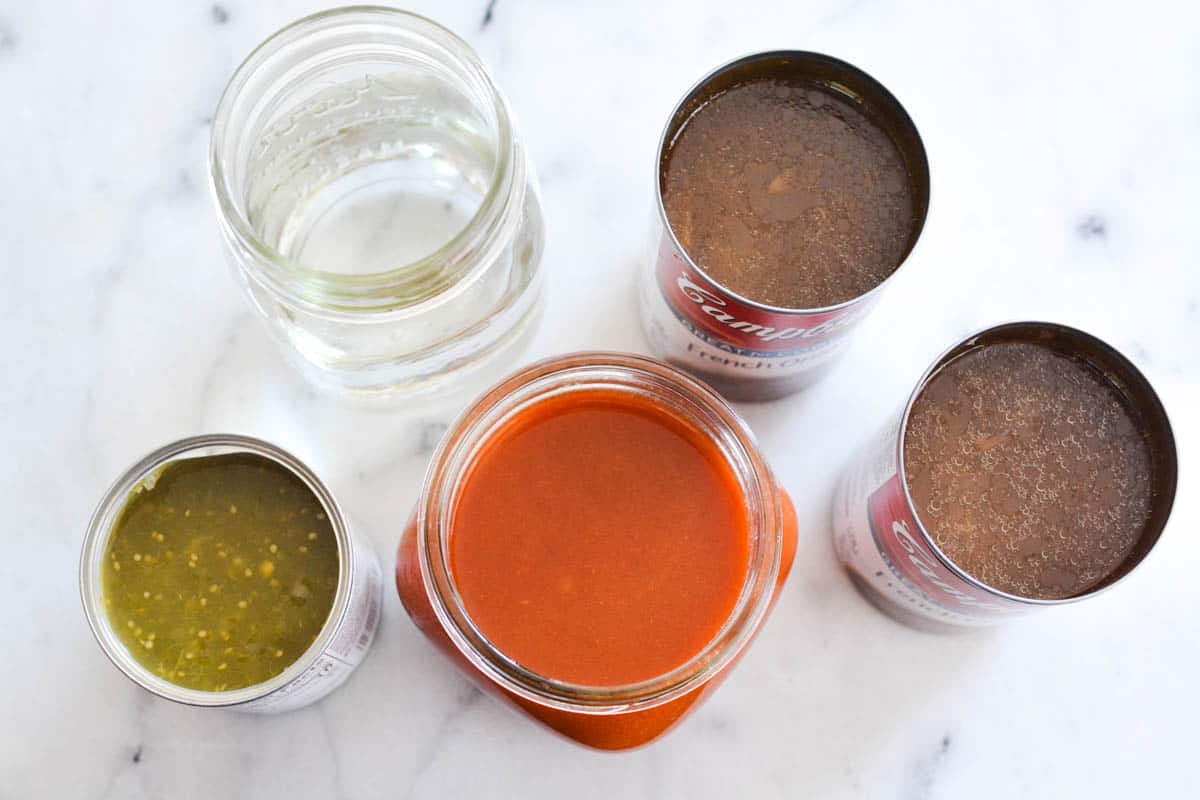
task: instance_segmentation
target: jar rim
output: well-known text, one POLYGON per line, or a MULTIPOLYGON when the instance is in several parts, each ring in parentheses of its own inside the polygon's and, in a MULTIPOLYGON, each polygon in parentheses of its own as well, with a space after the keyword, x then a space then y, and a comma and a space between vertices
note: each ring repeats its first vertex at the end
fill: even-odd
POLYGON ((356 5, 330 9, 306 16, 279 29, 257 45, 234 71, 221 95, 213 120, 209 151, 210 184, 229 244, 252 255, 258 268, 251 276, 294 301, 326 312, 389 311, 414 308, 432 300, 451 300, 453 287, 469 282, 469 278, 486 267, 488 257, 471 257, 471 251, 495 246, 518 215, 525 186, 523 156, 517 146, 507 102, 471 46, 447 28, 422 15, 386 6, 356 5), (318 34, 362 24, 385 24, 414 35, 438 47, 480 87, 496 127, 496 161, 487 191, 472 216, 455 235, 430 254, 382 272, 348 274, 318 269, 282 253, 256 233, 237 197, 232 171, 226 162, 242 131, 230 130, 232 116, 247 99, 247 84, 272 66, 274 60, 318 34), (454 267, 431 284, 427 277, 439 267, 450 264, 454 267))
POLYGON ((706 385, 661 361, 620 352, 580 352, 543 360, 518 371, 489 390, 454 423, 434 453, 422 487, 416 521, 418 559, 425 591, 440 625, 460 653, 480 672, 509 692, 540 705, 578 713, 595 714, 621 713, 658 706, 695 690, 728 666, 743 651, 766 616, 781 566, 783 529, 781 505, 775 481, 748 427, 727 402, 706 385), (750 556, 737 601, 716 635, 697 653, 669 672, 634 683, 606 686, 578 684, 535 673, 508 656, 474 624, 455 586, 446 551, 453 506, 463 478, 482 446, 517 415, 544 400, 566 393, 598 388, 640 391, 683 416, 693 410, 704 417, 685 418, 698 432, 713 439, 741 485, 749 519, 750 556))

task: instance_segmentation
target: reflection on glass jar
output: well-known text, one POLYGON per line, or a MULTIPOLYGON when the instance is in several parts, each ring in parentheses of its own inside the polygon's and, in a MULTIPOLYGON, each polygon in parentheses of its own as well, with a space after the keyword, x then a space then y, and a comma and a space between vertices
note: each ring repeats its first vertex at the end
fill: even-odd
POLYGON ((547 360, 519 372, 489 391, 452 427, 434 455, 416 511, 400 541, 396 573, 398 592, 407 611, 424 634, 481 688, 570 739, 603 750, 625 750, 656 740, 691 712, 720 683, 757 633, 790 569, 796 544, 796 514, 736 412, 710 388, 659 361, 612 353, 583 353, 547 360))
POLYGON ((318 384, 363 394, 411 393, 441 386, 446 378, 518 350, 537 319, 543 223, 534 175, 513 126, 507 104, 468 45, 447 30, 419 16, 385 8, 345 8, 309 16, 274 34, 235 71, 214 118, 210 169, 222 230, 240 283, 291 361, 318 384))

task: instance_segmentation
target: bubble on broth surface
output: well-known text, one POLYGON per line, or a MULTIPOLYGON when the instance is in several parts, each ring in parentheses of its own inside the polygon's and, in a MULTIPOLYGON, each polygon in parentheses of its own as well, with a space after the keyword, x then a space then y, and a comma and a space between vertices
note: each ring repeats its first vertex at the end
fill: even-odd
POLYGON ((1106 579, 1131 553, 1149 519, 1152 495, 1151 452, 1143 430, 1118 390, 1090 365, 1046 347, 1021 341, 991 344, 954 359, 935 374, 914 403, 905 434, 904 453, 907 482, 918 516, 942 551, 962 569, 991 587, 1028 598, 1057 599, 1080 594, 1106 579))

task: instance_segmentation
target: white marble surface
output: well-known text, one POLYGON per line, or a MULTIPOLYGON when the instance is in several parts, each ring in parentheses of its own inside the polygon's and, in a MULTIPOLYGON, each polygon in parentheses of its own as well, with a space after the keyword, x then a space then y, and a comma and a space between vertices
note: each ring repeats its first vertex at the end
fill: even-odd
POLYGON ((1200 449, 1200 146, 1200 21, 1191 5, 1003 2, 986 9, 886 2, 587 4, 498 0, 486 24, 484 1, 418 4, 477 46, 511 99, 542 181, 548 225, 548 312, 529 358, 580 348, 643 350, 632 293, 650 211, 653 150, 665 115, 682 90, 713 65, 745 52, 784 46, 822 50, 857 63, 883 80, 905 103, 925 136, 934 175, 933 211, 916 260, 892 288, 836 373, 805 396, 743 409, 797 503, 803 531, 795 570, 768 626, 730 680, 700 712, 660 743, 627 755, 595 754, 562 742, 483 697, 433 654, 389 590, 378 644, 359 672, 327 701, 290 715, 262 718, 192 710, 151 698, 116 673, 93 642, 78 604, 75 567, 85 522, 105 486, 135 457, 171 438, 213 430, 253 432, 294 450, 322 474, 366 526, 387 565, 446 413, 358 411, 314 394, 284 367, 237 292, 223 261, 203 166, 211 114, 226 77, 257 40, 318 4, 305 2, 0 2, 0 245, 4 274, 0 436, 4 551, 0 561, 0 626, 10 641, 0 711, 0 798, 780 797, 1197 797, 1196 721, 1200 714, 1200 537, 1193 455, 1200 449), (874 612, 835 566, 827 529, 830 486, 852 448, 894 410, 925 364, 950 341, 991 321, 1041 317, 1078 325, 1114 343, 1142 365, 1173 413, 1182 459, 1182 491, 1165 540, 1136 576, 1105 596, 975 636, 941 638, 907 630, 874 612))

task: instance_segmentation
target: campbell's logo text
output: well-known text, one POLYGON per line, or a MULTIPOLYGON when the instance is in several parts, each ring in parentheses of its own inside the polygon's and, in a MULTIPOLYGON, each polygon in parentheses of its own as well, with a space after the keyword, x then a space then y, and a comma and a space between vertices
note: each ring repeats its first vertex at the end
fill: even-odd
POLYGON ((910 565, 931 584, 960 605, 993 611, 998 610, 1005 610, 1003 606, 976 598, 965 592, 953 583, 957 578, 949 574, 945 567, 925 554, 911 534, 905 521, 896 520, 892 524, 892 533, 900 547, 907 555, 910 565))
POLYGON ((1017 604, 1013 604, 963 580, 936 556, 919 533, 913 534, 918 525, 908 509, 900 477, 895 474, 867 498, 869 524, 880 552, 895 574, 905 579, 905 583, 920 593, 928 603, 946 610, 979 617, 990 617, 1019 611, 1017 604))
MULTIPOLYGON (((757 344, 792 342, 797 349, 807 345, 807 341, 833 333, 855 322, 860 315, 849 310, 815 315, 798 313, 788 316, 821 318, 819 323, 810 327, 782 326, 779 320, 783 315, 746 308, 724 297, 697 281, 687 271, 680 271, 674 282, 682 296, 692 303, 694 308, 728 335, 752 348, 757 344), (747 312, 759 316, 760 322, 746 318, 747 312), (774 326, 763 323, 768 321, 775 322, 774 326)), ((782 349, 778 343, 769 349, 782 349)))

